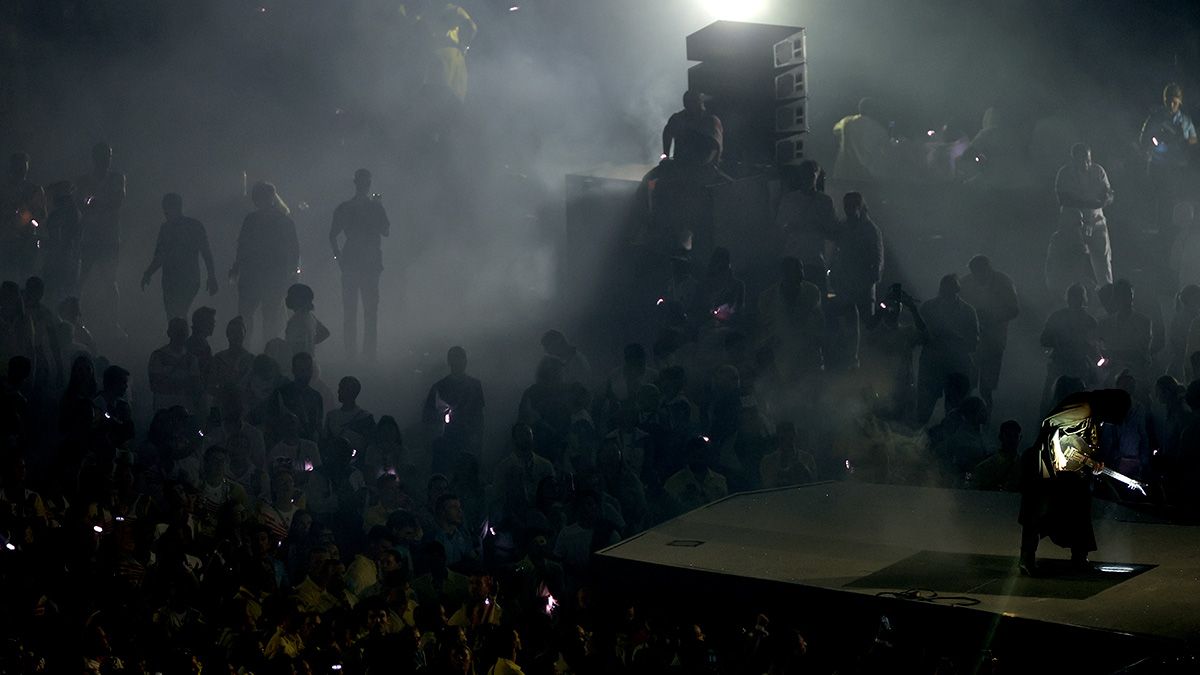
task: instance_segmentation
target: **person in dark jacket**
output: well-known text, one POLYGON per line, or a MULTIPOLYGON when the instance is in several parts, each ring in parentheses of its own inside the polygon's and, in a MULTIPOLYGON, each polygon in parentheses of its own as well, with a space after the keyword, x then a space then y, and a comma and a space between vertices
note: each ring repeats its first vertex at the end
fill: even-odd
POLYGON ((278 194, 274 185, 261 181, 252 189, 252 201, 257 209, 245 217, 238 238, 236 257, 230 273, 238 288, 238 313, 245 320, 248 336, 253 334, 253 315, 261 309, 263 330, 260 338, 262 342, 281 335, 283 298, 299 271, 299 244, 295 225, 289 216, 291 212, 278 194))
POLYGON ((846 218, 837 237, 837 246, 830 269, 830 284, 839 302, 852 304, 857 308, 860 320, 865 321, 874 314, 876 287, 880 280, 884 264, 884 250, 881 232, 871 219, 863 196, 857 192, 849 192, 844 196, 843 205, 846 218))

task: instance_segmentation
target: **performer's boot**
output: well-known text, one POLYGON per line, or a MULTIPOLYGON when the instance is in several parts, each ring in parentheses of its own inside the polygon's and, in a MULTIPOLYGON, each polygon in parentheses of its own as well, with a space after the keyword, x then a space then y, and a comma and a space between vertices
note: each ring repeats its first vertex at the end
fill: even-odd
POLYGON ((1074 571, 1079 572, 1085 572, 1091 570, 1088 558, 1088 551, 1080 549, 1072 549, 1071 564, 1074 571))

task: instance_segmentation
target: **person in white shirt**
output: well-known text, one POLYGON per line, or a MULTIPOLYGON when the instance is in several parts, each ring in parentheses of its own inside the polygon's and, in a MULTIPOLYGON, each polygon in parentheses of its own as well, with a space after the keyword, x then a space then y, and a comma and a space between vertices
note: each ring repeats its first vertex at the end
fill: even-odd
POLYGON ((1096 284, 1100 286, 1113 283, 1111 246, 1105 216, 1103 209, 1113 202, 1114 194, 1104 169, 1092 160, 1091 150, 1086 144, 1078 143, 1071 148, 1072 161, 1059 169, 1055 183, 1055 190, 1061 211, 1078 211, 1082 219, 1083 237, 1088 249, 1096 284))
POLYGON ((858 106, 858 114, 842 118, 833 128, 833 133, 838 143, 838 151, 832 176, 834 180, 866 182, 879 179, 889 138, 887 130, 875 117, 873 99, 863 97, 858 106))

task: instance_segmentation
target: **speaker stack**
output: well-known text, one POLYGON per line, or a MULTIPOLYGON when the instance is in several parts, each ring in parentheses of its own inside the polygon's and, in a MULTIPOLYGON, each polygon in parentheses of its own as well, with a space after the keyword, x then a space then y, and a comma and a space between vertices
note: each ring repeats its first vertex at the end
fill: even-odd
POLYGON ((688 70, 689 89, 709 95, 708 109, 722 119, 725 133, 725 160, 749 165, 795 166, 803 159, 807 131, 807 71, 804 29, 799 27, 719 21, 686 37, 687 59, 699 62, 688 70))

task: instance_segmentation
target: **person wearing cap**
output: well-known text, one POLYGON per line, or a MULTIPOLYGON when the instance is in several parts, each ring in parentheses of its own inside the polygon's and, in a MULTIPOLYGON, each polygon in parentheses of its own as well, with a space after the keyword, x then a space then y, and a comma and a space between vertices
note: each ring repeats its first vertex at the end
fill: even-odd
POLYGON ((698 91, 690 90, 683 95, 683 109, 675 113, 669 118, 662 135, 663 147, 662 160, 671 157, 674 148, 674 159, 683 162, 700 165, 716 164, 720 161, 724 148, 724 132, 722 122, 718 117, 707 110, 705 103, 708 97, 698 91))

